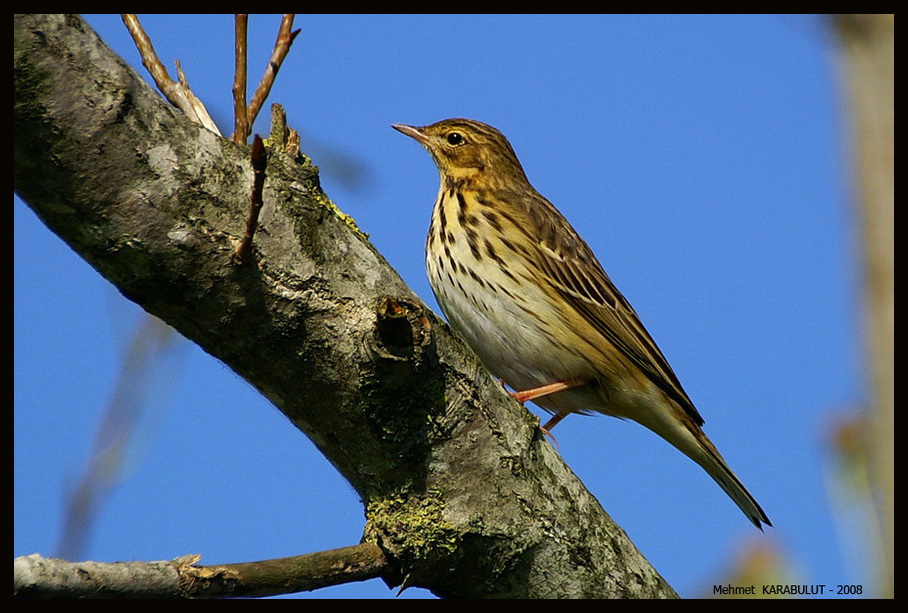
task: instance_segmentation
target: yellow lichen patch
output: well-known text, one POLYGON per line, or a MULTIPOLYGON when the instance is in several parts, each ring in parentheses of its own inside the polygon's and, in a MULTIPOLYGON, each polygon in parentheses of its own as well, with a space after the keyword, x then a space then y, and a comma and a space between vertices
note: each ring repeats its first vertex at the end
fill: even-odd
POLYGON ((396 557, 424 558, 432 553, 451 553, 456 550, 459 538, 457 529, 443 518, 443 502, 437 491, 431 490, 422 495, 408 494, 398 494, 391 497, 371 500, 367 506, 366 513, 367 521, 366 532, 367 538, 376 538, 394 546, 396 557))
POLYGON ((354 219, 349 215, 345 213, 331 201, 329 197, 321 191, 317 191, 315 195, 317 201, 331 211, 352 230, 368 240, 368 235, 359 229, 354 219))

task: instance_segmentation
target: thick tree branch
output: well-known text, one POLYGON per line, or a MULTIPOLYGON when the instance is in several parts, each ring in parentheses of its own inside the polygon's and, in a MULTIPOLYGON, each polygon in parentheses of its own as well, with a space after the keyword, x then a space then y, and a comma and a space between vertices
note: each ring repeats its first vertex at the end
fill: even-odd
POLYGON ((394 570, 385 580, 426 587, 438 595, 467 597, 663 597, 676 595, 539 434, 538 421, 489 378, 474 356, 408 288, 362 235, 321 191, 316 169, 279 151, 270 151, 261 215, 251 255, 244 266, 231 265, 232 250, 244 230, 253 175, 248 149, 214 135, 170 108, 76 16, 16 16, 14 28, 14 179, 17 192, 50 228, 127 296, 217 357, 254 385, 315 443, 359 493, 367 510, 364 541, 380 546, 394 570))

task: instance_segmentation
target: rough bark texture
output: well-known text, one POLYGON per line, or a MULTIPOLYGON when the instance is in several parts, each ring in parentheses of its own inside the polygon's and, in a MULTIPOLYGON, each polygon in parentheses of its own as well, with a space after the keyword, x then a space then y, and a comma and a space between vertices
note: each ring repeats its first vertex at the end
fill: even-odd
POLYGON ((316 167, 270 152, 261 218, 251 259, 239 267, 230 262, 233 248, 243 232, 253 174, 248 151, 192 123, 167 105, 76 16, 43 15, 15 17, 14 188, 49 227, 127 296, 217 357, 258 388, 301 430, 308 435, 361 495, 368 519, 364 538, 381 546, 399 570, 386 581, 426 587, 442 597, 672 597, 674 593, 540 435, 535 418, 509 398, 447 327, 411 292, 360 232, 332 205, 320 188, 316 167))

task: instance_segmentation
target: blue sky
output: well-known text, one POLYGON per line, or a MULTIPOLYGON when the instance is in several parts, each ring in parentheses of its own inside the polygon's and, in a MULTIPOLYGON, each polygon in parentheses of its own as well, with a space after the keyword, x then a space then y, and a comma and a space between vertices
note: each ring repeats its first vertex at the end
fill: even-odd
MULTIPOLYGON (((652 333, 706 420, 706 431, 776 525, 761 535, 698 467, 643 427, 604 417, 570 417, 557 427, 560 454, 663 576, 684 596, 700 595, 722 580, 742 552, 764 543, 776 551, 797 583, 869 584, 860 523, 842 505, 827 443, 833 424, 862 400, 857 235, 848 197, 847 154, 833 43, 821 18, 810 16, 409 16, 298 16, 299 34, 268 101, 283 103, 332 200, 356 221, 412 288, 435 308, 423 267, 423 243, 437 184, 436 170, 424 149, 389 127, 393 123, 427 124, 447 117, 470 117, 492 124, 507 134, 535 187, 573 222, 652 333)), ((124 474, 101 509, 83 558, 104 561, 165 559, 197 551, 210 564, 272 558, 355 544, 362 534, 363 510, 354 491, 286 418, 222 364, 183 339, 157 367, 124 474)), ((64 504, 86 463, 101 413, 112 392, 123 352, 141 313, 40 223, 16 197, 15 213, 15 555, 57 553, 64 504)), ((179 58, 191 86, 227 134, 232 129, 232 16, 140 16, 165 66, 179 58)), ((257 82, 273 44, 279 17, 250 17, 250 81, 257 82)), ((148 78, 119 17, 105 14, 86 18, 113 49, 148 78)), ((377 580, 318 591, 303 597, 394 598, 396 593, 377 580)), ((426 590, 409 589, 400 598, 432 597, 426 590)), ((267 134, 267 111, 254 129, 267 134)))

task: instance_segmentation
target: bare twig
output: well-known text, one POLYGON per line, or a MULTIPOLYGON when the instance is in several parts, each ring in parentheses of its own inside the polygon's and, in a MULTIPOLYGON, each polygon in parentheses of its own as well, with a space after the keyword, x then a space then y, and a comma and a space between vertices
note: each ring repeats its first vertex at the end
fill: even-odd
POLYGON ((235 126, 231 140, 238 144, 245 144, 250 132, 250 125, 247 119, 246 94, 247 78, 247 36, 248 14, 235 14, 235 78, 233 88, 235 115, 235 126))
POLYGON ((170 561, 105 563, 89 562, 74 563, 55 558, 45 558, 37 554, 14 559, 14 597, 25 598, 198 598, 269 596, 299 592, 374 578, 394 572, 383 551, 375 544, 363 543, 358 545, 297 556, 245 563, 205 566, 194 565, 201 556, 187 555, 170 561))
POLYGON ((173 81, 165 67, 160 61, 149 38, 145 32, 135 14, 121 14, 122 19, 133 39, 142 58, 143 64, 149 72, 160 90, 171 104, 177 107, 188 117, 219 136, 220 132, 201 101, 192 93, 177 62, 177 69, 179 77, 179 82, 173 81))
POLYGON ((291 31, 294 18, 294 14, 284 14, 282 20, 275 46, 261 81, 247 109, 247 123, 251 127, 270 91, 277 73, 293 42, 300 30, 291 31))
POLYGON ((241 264, 247 259, 251 252, 253 236, 257 227, 259 214, 263 203, 263 198, 262 194, 264 182, 267 157, 263 141, 257 133, 254 138, 251 153, 251 159, 254 172, 254 180, 251 195, 251 200, 245 233, 233 256, 233 261, 237 264, 241 264))

